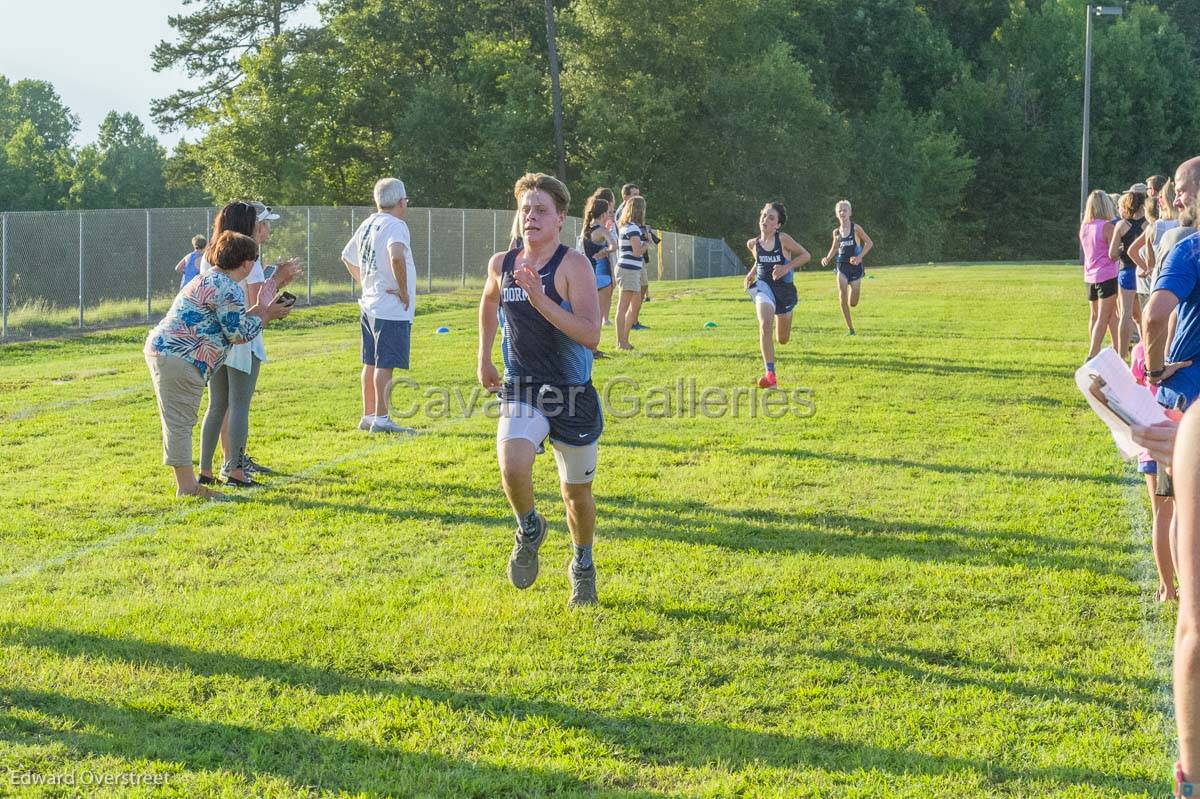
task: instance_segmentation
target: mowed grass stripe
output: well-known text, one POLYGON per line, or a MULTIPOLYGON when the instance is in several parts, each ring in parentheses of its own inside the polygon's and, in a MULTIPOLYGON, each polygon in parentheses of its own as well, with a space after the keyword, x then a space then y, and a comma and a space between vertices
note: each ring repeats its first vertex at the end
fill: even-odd
MULTIPOLYGON (((876 269, 855 317, 860 337, 844 339, 830 274, 801 275, 794 338, 777 356, 783 385, 812 387, 818 412, 812 419, 610 418, 601 448, 597 558, 603 607, 578 614, 565 610, 567 543, 552 460, 539 458, 535 478, 539 504, 552 522, 538 585, 517 593, 502 576, 512 528, 494 462, 494 420, 416 421, 428 434, 188 519, 161 519, 173 511, 138 335, 122 333, 0 354, 0 383, 89 369, 93 349, 121 362, 103 390, 146 387, 127 402, 95 401, 4 422, 2 502, 20 508, 0 521, 6 574, 140 523, 162 523, 156 531, 0 589, 0 752, 20 770, 165 770, 172 780, 154 795, 373 796, 963 796, 1144 796, 1168 790, 1161 690, 1142 625, 1164 631, 1171 621, 1143 604, 1139 573, 1149 543, 1131 539, 1125 501, 1136 486, 1069 383, 1087 317, 1073 268, 1004 266, 876 269)), ((255 457, 293 473, 364 445, 357 432, 356 327, 353 307, 315 310, 272 335, 252 432, 255 457)), ((647 387, 694 377, 703 385, 747 386, 760 370, 753 312, 734 280, 656 284, 634 352, 597 363, 597 382, 622 374, 647 387)), ((474 384, 473 297, 444 297, 418 321, 411 378, 468 392, 474 384)), ((45 387, 28 384, 4 409, 48 402, 45 387)))

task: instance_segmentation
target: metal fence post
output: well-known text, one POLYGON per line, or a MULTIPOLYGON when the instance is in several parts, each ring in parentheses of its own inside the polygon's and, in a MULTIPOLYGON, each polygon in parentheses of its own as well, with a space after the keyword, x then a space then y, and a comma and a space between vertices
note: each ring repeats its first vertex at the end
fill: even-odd
MULTIPOLYGON (((356 230, 355 217, 355 210, 352 206, 350 209, 350 228, 351 236, 352 238, 356 230)), ((350 292, 351 298, 354 298, 355 286, 355 281, 352 275, 349 279, 350 283, 350 292)), ((360 271, 362 267, 360 263, 360 271)))
POLYGON ((7 253, 8 249, 7 218, 7 213, 3 213, 0 217, 0 338, 7 338, 8 332, 7 326, 8 310, 8 264, 7 253))
POLYGON ((432 293, 432 240, 433 236, 432 227, 432 209, 427 209, 427 269, 428 291, 432 293))
POLYGON ((150 323, 152 316, 152 295, 151 252, 151 218, 150 209, 145 210, 146 230, 146 321, 150 323))
POLYGON ((306 251, 305 262, 306 278, 307 304, 312 305, 312 271, 311 248, 311 234, 312 230, 311 213, 311 206, 306 209, 306 251))
POLYGON ((83 235, 83 214, 80 210, 78 220, 78 235, 79 253, 78 276, 79 295, 78 296, 78 304, 79 319, 78 326, 82 329, 84 325, 84 265, 83 246, 84 242, 83 235))
POLYGON ((466 288, 466 251, 467 247, 465 209, 461 210, 462 218, 462 286, 466 288))
POLYGON ((672 234, 672 242, 674 269, 674 279, 679 280, 678 271, 678 254, 679 234, 672 234))

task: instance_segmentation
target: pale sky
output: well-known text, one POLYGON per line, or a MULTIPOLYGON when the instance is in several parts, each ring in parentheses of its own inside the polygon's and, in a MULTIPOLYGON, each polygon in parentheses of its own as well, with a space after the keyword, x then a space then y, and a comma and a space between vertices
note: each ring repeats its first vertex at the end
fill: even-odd
MULTIPOLYGON (((26 78, 45 80, 53 84, 63 101, 81 120, 75 143, 83 144, 95 141, 102 118, 111 110, 136 113, 169 150, 182 136, 194 141, 197 134, 180 131, 164 133, 153 124, 149 111, 151 98, 165 97, 182 86, 196 85, 181 71, 155 73, 151 67, 151 51, 160 40, 174 38, 166 17, 199 7, 194 3, 186 8, 180 0, 116 0, 112 2, 64 0, 44 6, 29 0, 0 0, 0 73, 13 82, 26 78)), ((316 11, 305 15, 305 22, 316 22, 316 11)))

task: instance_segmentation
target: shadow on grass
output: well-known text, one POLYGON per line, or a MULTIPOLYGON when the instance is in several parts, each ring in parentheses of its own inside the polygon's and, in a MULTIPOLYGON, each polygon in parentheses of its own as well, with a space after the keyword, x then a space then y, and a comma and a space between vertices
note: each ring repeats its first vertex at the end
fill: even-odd
MULTIPOLYGON (((956 474, 995 477, 1020 480, 1077 481, 1119 486, 1139 483, 1133 477, 1126 475, 1111 475, 1070 472, 998 468, 965 464, 950 464, 862 454, 848 454, 810 450, 794 447, 758 447, 738 446, 725 450, 717 450, 715 454, 722 452, 740 455, 752 455, 773 458, 818 460, 854 466, 878 466, 892 468, 914 469, 943 474, 956 474)), ((601 439, 601 446, 662 450, 678 454, 686 449, 683 445, 622 437, 609 440, 601 439)), ((457 436, 471 437, 471 434, 453 433, 457 436)))
POLYGON ((264 729, 243 725, 195 720, 147 710, 86 700, 50 692, 0 688, 0 738, 28 745, 62 744, 75 757, 102 755, 140 762, 149 760, 181 765, 188 770, 233 773, 248 781, 267 775, 287 780, 305 797, 309 788, 363 797, 422 796, 460 797, 525 796, 595 796, 613 799, 661 799, 665 794, 608 789, 557 770, 508 768, 317 734, 298 727, 264 729), (35 710, 67 723, 38 724, 12 714, 12 710, 35 710))
MULTIPOLYGON (((853 773, 861 769, 895 776, 929 776, 969 772, 994 786, 1035 779, 1063 786, 1114 789, 1131 793, 1150 793, 1161 786, 1096 768, 1005 767, 977 758, 931 755, 904 749, 871 746, 833 737, 797 736, 703 723, 604 713, 547 700, 469 692, 369 676, 357 676, 311 665, 199 650, 182 646, 39 627, 10 626, 0 629, 4 645, 44 650, 65 657, 96 658, 123 664, 174 670, 197 676, 263 680, 327 696, 421 698, 452 711, 513 720, 539 718, 598 737, 629 759, 645 764, 691 768, 721 766, 736 769, 765 766, 778 769, 815 769, 853 773)), ((318 735, 296 727, 270 730, 195 720, 43 692, 0 688, 0 711, 28 708, 70 719, 95 733, 10 718, 8 734, 37 742, 58 741, 78 752, 181 762, 190 768, 231 770, 249 777, 263 772, 297 783, 376 796, 395 789, 398 768, 427 772, 429 784, 443 783, 452 796, 508 795, 510 791, 590 791, 613 797, 646 797, 652 794, 605 790, 560 772, 505 769, 318 735)))
MULTIPOLYGON (((1092 541, 1008 530, 992 530, 905 520, 887 520, 836 512, 784 512, 761 509, 730 509, 693 500, 666 500, 605 492, 602 486, 597 488, 597 531, 601 537, 667 540, 718 547, 734 551, 801 553, 879 559, 893 558, 932 563, 1076 570, 1127 578, 1127 559, 1140 550, 1133 542, 1092 541)), ((421 519, 443 524, 474 523, 508 529, 513 523, 503 491, 455 484, 423 483, 423 490, 432 491, 441 510, 427 502, 418 506, 401 505, 388 512, 362 502, 295 500, 284 496, 263 499, 287 506, 309 506, 386 517, 396 520, 421 519), (493 513, 465 513, 464 508, 494 509, 493 513)), ((539 492, 536 499, 553 525, 562 525, 561 500, 557 493, 539 492)))
MULTIPOLYGON (((961 363, 953 360, 939 361, 927 361, 899 356, 885 358, 869 354, 843 355, 830 355, 802 347, 793 357, 793 370, 802 370, 806 373, 819 366, 846 368, 884 374, 893 373, 935 375, 941 378, 957 375, 975 375, 994 379, 1035 380, 1043 382, 1047 379, 1073 379, 1074 370, 1049 368, 1036 370, 1020 367, 990 366, 961 363)), ((747 369, 760 365, 755 363, 755 356, 748 352, 709 352, 695 353, 705 361, 721 360, 747 364, 747 369)), ((679 365, 679 353, 646 351, 640 355, 642 361, 656 361, 673 366, 679 365)), ((804 384, 804 378, 799 378, 799 384, 804 384)))

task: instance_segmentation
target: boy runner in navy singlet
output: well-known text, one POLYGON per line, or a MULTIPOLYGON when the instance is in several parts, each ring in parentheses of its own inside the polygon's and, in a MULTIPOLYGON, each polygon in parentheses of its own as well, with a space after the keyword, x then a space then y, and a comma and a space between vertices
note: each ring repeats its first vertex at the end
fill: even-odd
POLYGON ((586 256, 559 243, 570 197, 565 185, 549 175, 529 173, 518 181, 514 190, 523 229, 523 249, 497 253, 491 258, 479 313, 478 378, 483 387, 500 394, 500 415, 497 434, 497 451, 504 489, 519 525, 508 565, 509 582, 521 590, 533 584, 539 572, 539 551, 547 531, 547 521, 535 510, 532 477, 534 460, 548 438, 554 450, 575 554, 567 570, 571 591, 569 606, 596 603, 596 571, 592 558, 595 509, 591 488, 597 465, 597 443, 604 426, 598 394, 591 382, 592 352, 600 340, 600 312, 593 268, 586 256), (502 311, 503 380, 493 363, 492 350, 502 311))

